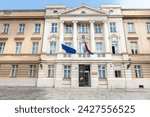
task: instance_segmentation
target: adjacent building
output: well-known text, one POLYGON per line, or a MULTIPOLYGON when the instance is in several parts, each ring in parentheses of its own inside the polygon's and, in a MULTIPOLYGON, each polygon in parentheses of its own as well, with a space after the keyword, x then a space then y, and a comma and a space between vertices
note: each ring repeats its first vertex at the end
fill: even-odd
POLYGON ((42 38, 44 26, 44 18, 45 10, 1 10, 0 13, 0 85, 5 86, 36 86, 36 82, 38 77, 38 70, 39 64, 38 62, 40 58, 42 46, 41 47, 42 42, 42 38))
POLYGON ((32 86, 58 88, 77 88, 81 87, 102 88, 150 88, 150 21, 150 9, 122 9, 120 5, 103 5, 98 8, 91 7, 86 5, 82 5, 74 8, 69 8, 63 5, 48 5, 45 10, 12 10, 0 11, 0 28, 1 32, 0 37, 0 85, 17 86, 32 86), (69 54, 64 51, 61 44, 64 44, 76 50, 76 54, 69 54), (89 50, 95 54, 91 54, 85 51, 85 43, 89 50))

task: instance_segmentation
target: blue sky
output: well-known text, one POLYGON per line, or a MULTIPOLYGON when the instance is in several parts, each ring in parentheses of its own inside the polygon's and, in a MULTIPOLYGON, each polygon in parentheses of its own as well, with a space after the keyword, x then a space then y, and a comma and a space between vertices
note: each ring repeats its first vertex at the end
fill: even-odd
POLYGON ((117 3, 122 4, 120 5, 124 8, 150 8, 150 0, 1 0, 0 5, 0 9, 44 9, 46 5, 51 4, 63 4, 67 6, 68 7, 75 7, 84 3, 84 4, 89 5, 94 7, 98 7, 102 5, 103 4, 113 4, 117 3))

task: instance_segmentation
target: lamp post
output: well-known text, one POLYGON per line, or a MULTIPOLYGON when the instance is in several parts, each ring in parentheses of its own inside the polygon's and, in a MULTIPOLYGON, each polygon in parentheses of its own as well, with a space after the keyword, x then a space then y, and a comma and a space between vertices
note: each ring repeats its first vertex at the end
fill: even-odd
POLYGON ((38 61, 38 65, 39 63, 41 70, 43 66, 42 65, 42 60, 41 57, 38 61))
MULTIPOLYGON (((126 71, 125 73, 125 92, 127 89, 127 80, 126 77, 127 79, 126 75, 126 71)), ((131 60, 129 59, 127 66, 127 70, 130 68, 131 64, 131 60)))

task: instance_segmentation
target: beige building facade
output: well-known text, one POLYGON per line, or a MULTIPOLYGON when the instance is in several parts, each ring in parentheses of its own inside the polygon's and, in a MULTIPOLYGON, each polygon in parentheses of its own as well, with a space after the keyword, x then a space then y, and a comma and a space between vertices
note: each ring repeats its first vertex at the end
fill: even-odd
POLYGON ((44 17, 45 11, 43 10, 1 10, 0 13, 0 65, 0 85, 3 86, 36 86, 36 82, 38 77, 38 62, 40 57, 41 51, 42 38, 44 26, 44 17))
POLYGON ((32 86, 58 88, 78 88, 82 87, 101 88, 150 88, 150 48, 150 9, 122 9, 120 5, 103 5, 98 8, 83 5, 73 8, 69 8, 63 5, 48 5, 45 10, 20 10, 0 11, 0 28, 1 32, 0 37, 0 86, 32 86), (76 50, 76 54, 67 54, 63 48, 62 50, 62 44, 66 45, 76 50), (85 45, 86 45, 93 54, 88 53, 85 49, 85 45))

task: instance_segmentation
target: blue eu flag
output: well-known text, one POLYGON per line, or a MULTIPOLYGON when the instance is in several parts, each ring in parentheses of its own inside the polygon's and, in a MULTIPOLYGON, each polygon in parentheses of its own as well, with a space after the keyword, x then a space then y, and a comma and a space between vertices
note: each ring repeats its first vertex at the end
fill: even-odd
POLYGON ((67 46, 63 44, 62 45, 62 49, 63 49, 67 52, 65 53, 74 54, 76 53, 76 50, 74 48, 67 46))

